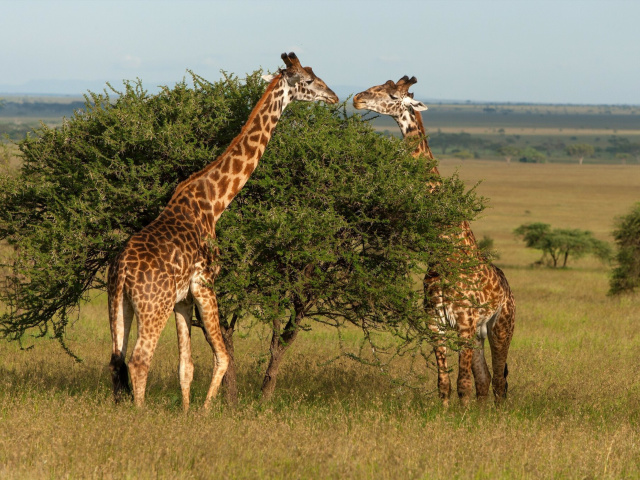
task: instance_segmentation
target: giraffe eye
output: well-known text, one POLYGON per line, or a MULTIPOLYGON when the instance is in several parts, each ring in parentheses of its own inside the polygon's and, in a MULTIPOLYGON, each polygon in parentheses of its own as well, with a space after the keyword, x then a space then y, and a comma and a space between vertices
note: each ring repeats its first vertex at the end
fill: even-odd
POLYGON ((398 98, 398 97, 392 94, 389 95, 392 100, 397 100, 398 98))

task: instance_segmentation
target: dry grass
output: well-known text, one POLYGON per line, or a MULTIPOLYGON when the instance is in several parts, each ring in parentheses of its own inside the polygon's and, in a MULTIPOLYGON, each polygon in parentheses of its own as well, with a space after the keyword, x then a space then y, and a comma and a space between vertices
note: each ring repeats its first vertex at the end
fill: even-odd
MULTIPOLYGON (((434 375, 424 390, 417 391, 391 383, 388 376, 342 358, 325 366, 323 362, 339 353, 334 331, 318 327, 302 335, 287 355, 273 403, 264 406, 257 395, 268 340, 264 332, 237 339, 241 401, 235 411, 218 401, 210 413, 201 410, 211 370, 209 351, 199 332, 194 333, 194 409, 186 416, 180 410, 175 330, 170 321, 161 341, 150 374, 148 405, 144 410, 111 403, 107 366, 110 348, 104 295, 82 308, 79 322, 69 331, 69 343, 85 360, 77 365, 53 342, 34 339, 35 349, 21 352, 16 344, 0 343, 0 478, 499 478, 640 478, 640 337, 637 332, 639 297, 607 298, 607 267, 585 258, 567 270, 531 269, 528 265, 538 257, 513 238, 510 230, 527 221, 544 221, 553 225, 587 228, 607 240, 614 216, 624 213, 639 196, 640 167, 537 165, 507 165, 495 162, 463 162, 460 175, 467 180, 486 179, 479 191, 491 197, 493 208, 473 226, 477 234, 493 236, 518 303, 518 321, 509 361, 509 401, 499 410, 491 405, 443 410, 433 393, 434 375)), ((400 358, 388 372, 391 377, 402 377, 409 360, 400 358)), ((456 165, 444 161, 441 170, 448 174, 456 165)), ((346 342, 357 342, 357 332, 348 332, 346 342)))

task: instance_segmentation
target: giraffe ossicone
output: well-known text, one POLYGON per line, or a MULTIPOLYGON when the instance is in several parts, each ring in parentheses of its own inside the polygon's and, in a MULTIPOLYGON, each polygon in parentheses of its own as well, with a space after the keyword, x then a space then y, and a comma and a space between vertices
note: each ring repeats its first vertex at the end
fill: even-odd
MULTIPOLYGON (((467 346, 462 348, 459 355, 459 373, 457 383, 458 394, 462 403, 467 405, 472 392, 472 374, 475 380, 476 394, 479 399, 487 398, 491 383, 496 403, 503 401, 507 392, 507 356, 515 324, 515 301, 506 277, 500 268, 484 262, 469 223, 465 220, 460 226, 459 240, 462 246, 461 252, 448 260, 452 262, 461 262, 465 256, 480 260, 476 266, 463 272, 457 285, 446 287, 436 271, 428 272, 424 279, 425 306, 439 322, 431 325, 433 331, 439 334, 445 322, 455 327, 460 337, 475 344, 473 348, 467 346), (492 359, 493 380, 484 356, 484 340, 489 339, 492 359)), ((412 155, 434 158, 429 146, 420 111, 426 110, 427 106, 415 100, 408 89, 417 82, 417 78, 404 75, 397 83, 390 80, 381 85, 375 86, 354 96, 353 102, 355 109, 366 109, 392 116, 398 124, 404 137, 420 136, 421 140, 412 155)), ((446 348, 443 343, 435 343, 434 348, 438 371, 438 384, 439 394, 444 404, 448 406, 451 389, 446 356, 446 348)), ((437 167, 433 167, 432 172, 439 175, 437 167)), ((436 185, 431 185, 432 192, 436 185)))
POLYGON ((193 370, 190 335, 194 305, 198 308, 206 338, 213 350, 214 364, 212 379, 204 405, 206 409, 216 395, 230 360, 220 330, 216 296, 212 288, 217 272, 213 266, 214 255, 209 242, 215 235, 216 222, 229 204, 243 187, 256 167, 286 106, 292 101, 323 101, 330 104, 337 103, 339 97, 308 67, 303 67, 294 53, 283 53, 281 57, 286 67, 270 78, 269 84, 240 132, 217 159, 179 184, 168 204, 154 221, 130 238, 125 247, 110 265, 107 283, 109 302, 109 317, 112 340, 111 369, 115 401, 120 400, 122 394, 131 392, 130 377, 135 405, 143 406, 149 366, 160 335, 173 309, 175 313, 179 352, 179 375, 184 411, 188 410, 193 370), (137 339, 128 363, 124 363, 134 315, 137 319, 137 339))

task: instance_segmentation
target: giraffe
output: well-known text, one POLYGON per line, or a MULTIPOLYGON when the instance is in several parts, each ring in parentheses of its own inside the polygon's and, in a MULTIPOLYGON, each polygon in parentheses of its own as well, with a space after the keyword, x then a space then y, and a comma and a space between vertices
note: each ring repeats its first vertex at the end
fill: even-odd
POLYGON ((302 67, 294 52, 280 55, 286 66, 275 75, 263 77, 270 82, 241 131, 217 159, 179 184, 165 208, 153 222, 132 237, 110 266, 107 283, 112 349, 110 364, 115 401, 119 401, 123 393, 131 393, 128 376, 131 380, 135 406, 143 406, 148 370, 160 335, 173 309, 175 313, 179 351, 178 371, 184 411, 189 410, 190 388, 194 370, 191 354, 190 335, 193 307, 197 307, 205 335, 213 350, 214 364, 212 380, 203 406, 208 408, 219 387, 228 365, 229 359, 220 329, 216 296, 211 286, 218 272, 211 265, 215 255, 208 242, 215 237, 215 226, 222 213, 245 184, 257 165, 286 106, 293 100, 323 101, 329 104, 337 103, 339 97, 308 67, 302 67), (128 339, 134 315, 137 319, 137 339, 127 366, 125 360, 128 339))
MULTIPOLYGON (((488 399, 490 383, 492 384, 495 402, 500 403, 507 395, 507 356, 515 324, 515 301, 505 275, 498 267, 486 263, 479 250, 469 223, 465 220, 460 226, 459 239, 463 248, 461 254, 479 260, 477 266, 465 271, 456 286, 446 288, 436 271, 429 271, 424 277, 425 307, 441 323, 430 325, 433 332, 441 332, 442 325, 449 324, 456 328, 459 337, 465 341, 459 355, 459 370, 457 382, 457 391, 462 405, 468 405, 472 391, 472 374, 475 380, 476 395, 479 400, 488 399), (492 358, 493 380, 484 355, 484 342, 488 337, 492 358)), ((417 82, 415 77, 404 76, 395 84, 391 79, 382 85, 372 87, 356 95, 353 100, 355 109, 366 109, 392 116, 399 125, 404 138, 416 136, 422 137, 412 154, 416 157, 423 156, 433 159, 420 112, 428 109, 425 104, 414 99, 413 94, 408 92, 409 87, 417 82)), ((451 389, 446 356, 446 345, 437 342, 434 347, 438 373, 438 385, 439 395, 444 405, 448 407, 451 389)), ((434 166, 431 172, 439 176, 438 168, 434 166)), ((437 184, 430 184, 431 191, 437 188, 437 184)), ((449 261, 456 262, 455 256, 449 261)))

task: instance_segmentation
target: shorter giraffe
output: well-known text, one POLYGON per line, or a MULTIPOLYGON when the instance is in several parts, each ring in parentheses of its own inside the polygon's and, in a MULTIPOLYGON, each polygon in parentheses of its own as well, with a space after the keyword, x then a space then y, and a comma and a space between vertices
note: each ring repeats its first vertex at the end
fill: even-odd
POLYGON ((111 368, 115 400, 119 400, 121 391, 130 392, 127 376, 131 376, 135 404, 141 406, 144 402, 148 370, 159 338, 172 310, 175 314, 180 358, 178 367, 184 411, 189 408, 190 387, 193 376, 190 333, 192 322, 193 304, 197 307, 205 335, 212 348, 214 356, 213 377, 203 406, 208 407, 215 396, 227 368, 229 359, 220 329, 217 300, 212 288, 217 272, 212 266, 214 257, 209 241, 215 237, 216 223, 228 205, 243 187, 256 167, 286 106, 293 100, 338 102, 337 95, 308 67, 302 67, 295 54, 281 54, 287 68, 267 78, 270 82, 239 134, 216 160, 178 185, 168 204, 156 219, 141 231, 132 236, 110 267, 108 277, 109 312, 112 341, 111 368), (125 360, 128 338, 134 314, 137 319, 138 337, 127 367, 125 360))
MULTIPOLYGON (((487 398, 491 381, 495 399, 498 404, 507 394, 507 356, 514 328, 515 318, 515 301, 504 273, 496 266, 487 264, 480 252, 469 223, 465 221, 461 224, 459 240, 462 246, 462 255, 478 260, 477 266, 464 272, 456 285, 446 286, 435 270, 427 273, 424 280, 425 308, 440 320, 440 325, 448 324, 456 328, 458 335, 469 343, 473 340, 474 348, 462 346, 459 356, 459 373, 457 383, 458 394, 463 404, 467 404, 472 392, 471 375, 475 378, 476 394, 479 399, 487 398), (489 341, 492 359, 493 382, 484 355, 484 342, 487 337, 489 341)), ((356 109, 366 109, 392 116, 398 124, 404 137, 420 136, 421 140, 414 151, 414 156, 425 156, 433 160, 420 112, 428 109, 426 105, 416 100, 407 89, 418 80, 404 76, 395 84, 391 79, 382 85, 375 86, 355 96, 353 102, 356 109)), ((440 397, 444 404, 448 406, 451 389, 446 356, 446 346, 437 343, 434 347, 438 369, 438 386, 440 397)), ((431 329, 439 333, 443 327, 433 324, 431 329)), ((461 262, 463 258, 452 257, 450 261, 461 262)), ((433 167, 432 173, 439 175, 437 168, 433 167)), ((431 191, 438 187, 434 184, 431 191)))

